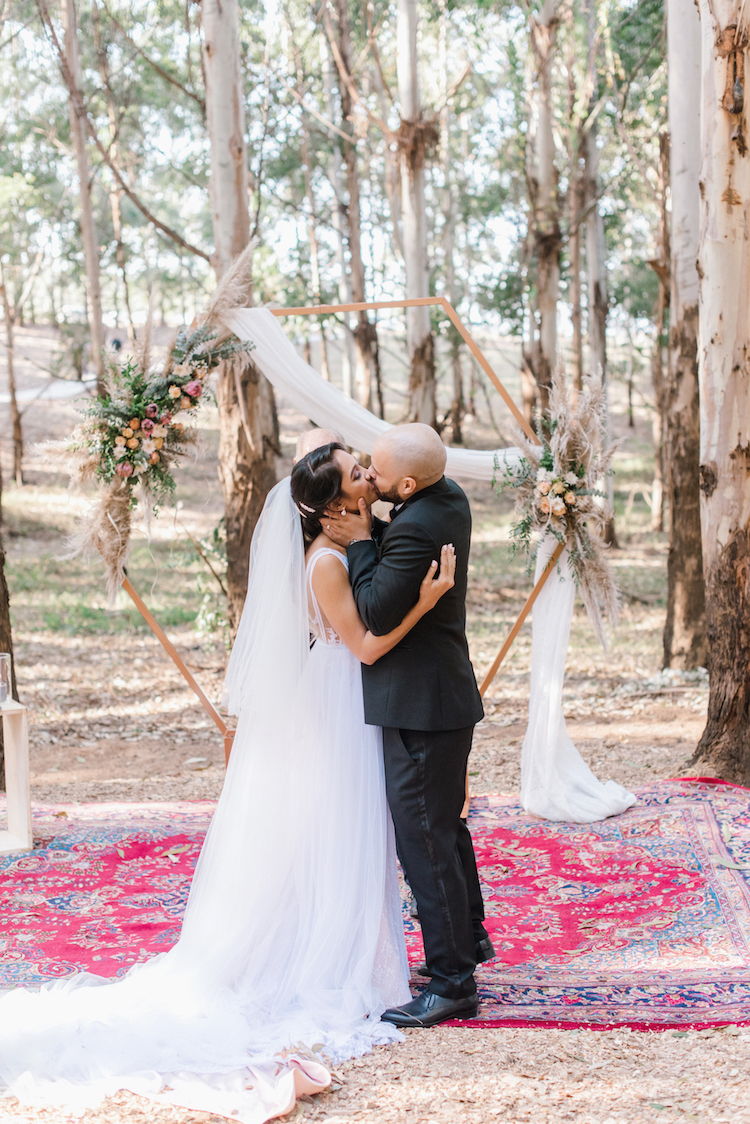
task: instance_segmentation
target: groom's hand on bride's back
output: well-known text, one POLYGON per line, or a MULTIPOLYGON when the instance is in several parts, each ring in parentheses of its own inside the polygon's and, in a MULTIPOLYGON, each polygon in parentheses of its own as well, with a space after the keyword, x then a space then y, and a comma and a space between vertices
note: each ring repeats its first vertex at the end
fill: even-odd
POLYGON ((353 513, 340 506, 329 508, 322 521, 322 525, 327 537, 339 545, 347 547, 353 542, 370 540, 372 536, 372 525, 373 521, 370 509, 364 499, 360 498, 358 502, 358 511, 353 513))

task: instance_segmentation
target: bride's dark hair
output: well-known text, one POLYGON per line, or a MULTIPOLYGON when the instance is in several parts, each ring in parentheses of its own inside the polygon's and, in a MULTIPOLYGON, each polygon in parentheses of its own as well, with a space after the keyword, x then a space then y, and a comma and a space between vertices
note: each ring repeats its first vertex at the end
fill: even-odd
POLYGON ((336 450, 346 451, 340 443, 330 443, 313 450, 297 462, 292 469, 291 480, 291 489, 292 497, 301 515, 303 532, 307 544, 322 532, 321 520, 327 507, 335 502, 341 494, 342 473, 334 455, 336 450))

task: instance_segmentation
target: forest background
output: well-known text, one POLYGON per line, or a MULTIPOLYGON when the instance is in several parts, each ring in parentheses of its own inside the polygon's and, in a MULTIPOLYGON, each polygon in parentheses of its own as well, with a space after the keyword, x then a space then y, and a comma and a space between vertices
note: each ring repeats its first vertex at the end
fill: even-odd
MULTIPOLYGON (((707 659, 699 513, 696 309, 672 324, 685 355, 669 358, 670 302, 675 279, 670 256, 671 215, 669 53, 696 58, 700 34, 696 8, 676 2, 671 40, 661 0, 549 0, 538 8, 506 3, 354 3, 140 4, 7 2, 0 17, 3 146, 0 152, 0 291, 3 301, 9 431, 3 452, 22 507, 28 510, 31 486, 52 478, 31 469, 28 434, 59 436, 75 420, 61 403, 77 379, 102 384, 108 366, 142 345, 148 320, 163 349, 173 327, 191 322, 238 251, 254 240, 253 289, 247 300, 284 306, 445 295, 482 341, 529 420, 542 414, 552 370, 561 363, 577 388, 585 371, 601 370, 608 385, 613 430, 626 438, 611 491, 618 515, 609 528, 613 548, 628 544, 633 516, 658 550, 669 536, 669 581, 651 594, 667 604, 662 650, 655 641, 654 663, 700 676, 707 659)), ((512 442, 509 418, 442 310, 414 309, 407 314, 358 312, 284 321, 305 355, 346 392, 390 420, 419 419, 437 426, 446 441, 485 447, 512 442)), ((225 376, 217 380, 218 467, 224 511, 191 545, 208 585, 184 611, 231 633, 242 602, 252 527, 285 449, 272 393, 250 362, 240 384, 225 376)), ((699 117, 695 72, 688 102, 680 107, 692 153, 699 149, 691 111, 699 117)), ((501 540, 507 536, 507 501, 493 501, 501 540)), ((745 775, 734 746, 733 760, 713 763, 726 773, 745 775)), ((494 559, 500 583, 518 564, 494 559)), ((635 576, 625 597, 643 599, 635 576)), ((691 212, 698 213, 696 160, 691 212)), ((715 731, 703 750, 717 756, 715 731)))
MULTIPOLYGON (((611 556, 623 594, 623 619, 606 655, 597 648, 583 613, 576 614, 564 698, 569 730, 597 774, 629 785, 690 771, 750 781, 746 642, 750 625, 746 371, 750 332, 749 267, 741 235, 750 192, 744 104, 745 4, 729 0, 547 0, 542 4, 397 0, 162 2, 3 0, 0 6, 0 282, 4 337, 0 360, 0 451, 4 478, 0 648, 15 648, 18 696, 30 707, 34 799, 43 801, 215 799, 223 778, 222 742, 125 597, 110 611, 97 565, 62 559, 64 542, 89 502, 49 468, 35 443, 65 436, 110 366, 142 348, 149 321, 157 360, 179 325, 192 322, 237 253, 255 239, 251 301, 286 306, 442 295, 454 305, 529 418, 540 417, 553 368, 561 363, 575 388, 589 369, 606 375, 612 436, 623 438, 612 480, 611 556), (704 444, 699 442, 699 382, 704 444)), ((343 1089, 296 1111, 323 1120, 329 1112, 374 1120, 533 1119, 749 1119, 736 1066, 746 1065, 750 1035, 733 1029, 701 1035, 596 1034, 514 1030, 469 1037, 450 1029, 350 1064, 343 1089)), ((305 418, 272 392, 249 360, 239 380, 221 369, 201 418, 204 453, 177 473, 177 504, 155 520, 149 541, 138 526, 129 573, 204 686, 217 699, 228 645, 241 603, 251 531, 269 485, 287 470, 305 418)), ((485 449, 513 442, 510 418, 441 310, 283 319, 286 330, 321 373, 392 422, 415 418, 438 426, 446 442, 485 449)), ((512 500, 474 483, 468 488, 475 516, 468 626, 474 666, 484 674, 531 586, 522 561, 507 550, 512 500)), ((518 791, 531 638, 526 627, 489 695, 470 765, 473 791, 518 791)), ((141 1121, 172 1116, 126 1095, 90 1118, 141 1121)), ((7 1119, 27 1120, 26 1109, 6 1107, 7 1119)), ((64 1119, 52 1109, 32 1118, 64 1119)))

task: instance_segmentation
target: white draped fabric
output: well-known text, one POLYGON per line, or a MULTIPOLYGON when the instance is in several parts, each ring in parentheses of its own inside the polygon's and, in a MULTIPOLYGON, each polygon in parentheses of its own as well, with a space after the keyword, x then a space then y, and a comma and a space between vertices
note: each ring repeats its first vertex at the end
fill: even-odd
MULTIPOLYGON (((599 783, 585 763, 567 733, 562 706, 562 689, 576 590, 565 554, 557 570, 548 580, 534 608, 529 723, 522 751, 522 804, 527 811, 549 820, 588 823, 622 813, 636 801, 633 795, 615 782, 599 783)), ((285 398, 318 425, 338 429, 351 447, 369 453, 376 438, 392 427, 341 392, 301 358, 273 313, 264 308, 238 310, 226 317, 227 326, 241 339, 254 343, 253 359, 261 371, 285 398)), ((447 475, 490 481, 498 474, 496 465, 512 467, 520 463, 519 449, 469 450, 447 447, 447 475)), ((552 538, 540 548, 537 564, 537 578, 557 542, 552 538)))
POLYGON ((198 862, 178 944, 112 982, 83 972, 35 990, 20 987, 0 995, 0 1095, 14 1093, 24 1102, 89 1107, 123 1087, 159 1100, 258 1124, 292 1110, 297 1095, 319 1091, 331 1082, 327 1065, 309 1052, 320 1045, 334 1063, 402 1036, 379 1018, 385 1007, 409 1000, 407 962, 398 890, 393 830, 386 802, 381 731, 364 723, 360 664, 342 644, 310 644, 303 534, 287 478, 270 492, 252 541, 248 595, 228 684, 231 704, 239 719, 225 784, 198 862))

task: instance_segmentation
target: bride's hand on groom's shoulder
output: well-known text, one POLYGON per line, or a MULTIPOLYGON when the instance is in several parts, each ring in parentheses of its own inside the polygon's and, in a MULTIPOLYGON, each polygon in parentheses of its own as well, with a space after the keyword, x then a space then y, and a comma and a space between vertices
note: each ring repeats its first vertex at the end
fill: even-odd
POLYGON ((327 537, 339 545, 347 547, 353 542, 370 540, 373 520, 370 509, 364 499, 360 498, 358 502, 358 511, 353 513, 340 506, 331 507, 327 510, 322 522, 323 529, 327 537))
POLYGON ((455 585, 456 556, 453 544, 447 544, 442 547, 440 557, 440 570, 439 575, 435 577, 438 564, 437 560, 433 560, 421 584, 418 605, 426 611, 433 607, 445 593, 449 591, 455 585))

